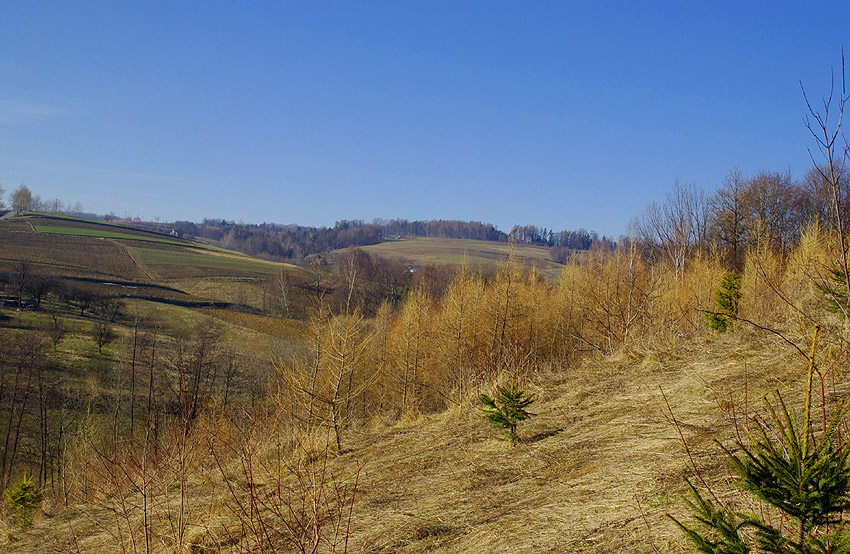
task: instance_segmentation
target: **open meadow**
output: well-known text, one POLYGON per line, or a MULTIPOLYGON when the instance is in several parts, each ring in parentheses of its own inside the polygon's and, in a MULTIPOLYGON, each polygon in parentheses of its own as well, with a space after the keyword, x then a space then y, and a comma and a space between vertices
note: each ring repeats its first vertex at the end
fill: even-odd
POLYGON ((512 253, 518 264, 534 267, 542 274, 553 278, 557 276, 562 265, 552 260, 549 248, 524 244, 516 244, 512 246, 507 243, 481 240, 412 237, 388 241, 378 244, 361 247, 364 251, 377 256, 396 260, 418 267, 429 265, 441 265, 445 264, 456 265, 468 264, 476 267, 491 268, 501 266, 512 253))

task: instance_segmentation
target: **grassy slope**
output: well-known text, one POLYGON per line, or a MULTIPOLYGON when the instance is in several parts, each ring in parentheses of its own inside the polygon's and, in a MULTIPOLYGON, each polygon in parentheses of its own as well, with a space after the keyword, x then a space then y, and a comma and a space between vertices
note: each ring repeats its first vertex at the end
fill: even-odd
MULTIPOLYGON (((535 390, 540 397, 533 410, 539 415, 519 428, 524 441, 513 449, 495 438, 472 402, 443 414, 390 427, 379 425, 344 435, 345 453, 334 462, 338 469, 363 466, 354 514, 352 552, 450 553, 647 552, 688 552, 684 540, 665 515, 686 513, 678 496, 683 490, 682 478, 690 464, 666 411, 659 386, 667 396, 697 464, 719 491, 728 490, 727 476, 712 439, 733 437, 734 427, 722 407, 729 400, 742 405, 746 362, 750 404, 774 387, 780 387, 794 403, 804 382, 805 363, 793 358, 786 347, 769 338, 740 333, 638 358, 623 357, 586 363, 580 370, 545 377, 535 390)), ((37 546, 63 552, 73 528, 84 552, 109 551, 110 538, 92 522, 105 515, 85 507, 39 520, 17 543, 4 545, 8 552, 30 552, 37 546)), ((194 483, 191 496, 196 516, 192 535, 203 538, 205 526, 214 529, 221 517, 232 522, 232 515, 221 505, 207 512, 213 498, 221 499, 225 487, 215 472, 194 483)))
MULTIPOLYGON (((134 289, 120 289, 124 293, 185 302, 213 301, 245 304, 256 308, 262 305, 259 280, 283 268, 291 269, 295 266, 267 261, 235 252, 108 223, 63 216, 32 214, 0 222, 0 268, 10 269, 19 261, 29 261, 42 270, 59 275, 99 279, 132 281, 139 285, 134 289), (158 284, 166 286, 168 290, 157 288, 158 284)), ((203 314, 196 310, 137 300, 128 300, 127 314, 138 308, 143 312, 158 313, 161 320, 178 324, 193 321, 200 317, 213 317, 224 324, 230 334, 240 336, 247 333, 250 337, 239 341, 253 344, 268 344, 269 336, 262 332, 265 324, 271 336, 280 334, 280 325, 271 318, 240 318, 223 310, 210 310, 203 314)), ((102 287, 103 293, 115 293, 115 287, 102 287)))
MULTIPOLYGON (((375 540, 372 552, 493 552, 516 553, 567 552, 652 552, 649 536, 662 552, 685 551, 683 539, 664 514, 685 512, 679 497, 689 462, 668 415, 659 387, 663 387, 697 462, 712 481, 726 477, 712 438, 732 436, 733 427, 716 402, 734 392, 735 401, 743 403, 743 396, 731 387, 743 385, 743 358, 748 359, 750 393, 754 399, 779 384, 775 368, 791 358, 787 350, 775 344, 754 351, 738 338, 726 337, 710 343, 691 345, 677 352, 641 359, 613 359, 589 363, 570 375, 553 376, 537 391, 541 400, 533 407, 538 416, 519 429, 526 440, 513 450, 497 440, 472 405, 404 429, 392 429, 358 438, 348 459, 365 463, 357 523, 358 539, 375 540)), ((799 372, 781 375, 801 384, 806 364, 795 364, 799 372)))
POLYGON ((140 236, 122 232, 112 231, 108 231, 97 229, 75 228, 66 226, 48 225, 33 225, 34 230, 39 233, 67 235, 84 236, 91 236, 99 238, 111 238, 129 240, 135 240, 167 244, 180 245, 182 246, 186 244, 174 240, 157 237, 140 236))
MULTIPOLYGON (((474 265, 492 266, 502 264, 510 253, 510 247, 507 243, 473 240, 430 238, 412 238, 397 241, 393 241, 362 247, 365 251, 383 257, 401 260, 420 266, 431 264, 460 264, 465 262, 474 265)), ((536 266, 543 274, 556 274, 561 265, 551 261, 550 253, 548 248, 526 245, 516 245, 514 254, 521 263, 536 266)))
POLYGON ((33 214, 0 222, 0 263, 12 263, 24 259, 43 266, 50 266, 60 274, 70 273, 95 278, 106 276, 130 280, 158 280, 185 277, 201 277, 214 274, 221 277, 247 277, 273 274, 281 268, 292 268, 288 265, 259 259, 235 252, 108 223, 58 216, 33 214))
POLYGON ((227 253, 208 251, 189 251, 185 249, 171 250, 160 248, 132 246, 127 245, 126 248, 137 262, 149 266, 201 267, 215 269, 230 270, 237 272, 267 274, 273 274, 286 265, 259 259, 236 253, 227 253))

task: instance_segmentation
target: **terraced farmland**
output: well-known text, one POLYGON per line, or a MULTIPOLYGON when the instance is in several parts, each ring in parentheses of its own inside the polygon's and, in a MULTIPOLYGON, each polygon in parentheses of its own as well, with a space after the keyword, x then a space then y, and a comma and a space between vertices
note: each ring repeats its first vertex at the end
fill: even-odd
POLYGON ((29 214, 0 222, 0 269, 11 269, 21 263, 32 264, 35 271, 71 279, 82 279, 97 287, 111 287, 111 281, 125 283, 120 296, 151 299, 188 305, 199 303, 242 303, 255 296, 256 283, 290 265, 267 261, 212 246, 113 224, 70 217, 36 214, 29 214), (220 290, 228 294, 209 294, 209 287, 190 287, 185 291, 181 288, 186 279, 216 279, 220 290), (240 289, 242 294, 233 294, 240 289))
POLYGON ((273 274, 287 265, 258 259, 235 253, 227 253, 204 249, 191 249, 184 246, 167 248, 159 247, 146 247, 125 245, 127 250, 137 263, 147 266, 161 278, 175 278, 216 275, 252 275, 257 274, 266 275, 273 274))
POLYGON ((4 222, 0 227, 0 265, 11 266, 19 262, 29 262, 58 273, 80 276, 121 278, 131 280, 145 278, 145 274, 137 265, 120 243, 92 236, 46 234, 34 232, 29 226, 17 225, 13 222, 4 222))
POLYGON ((38 233, 58 234, 62 235, 83 236, 140 241, 152 242, 165 244, 184 245, 184 243, 170 239, 164 238, 97 229, 93 229, 50 225, 33 225, 33 229, 38 233))

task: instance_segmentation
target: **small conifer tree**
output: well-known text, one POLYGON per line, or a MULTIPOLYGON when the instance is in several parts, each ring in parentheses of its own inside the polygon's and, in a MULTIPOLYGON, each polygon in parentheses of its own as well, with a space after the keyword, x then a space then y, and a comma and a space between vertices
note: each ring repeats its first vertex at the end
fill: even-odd
POLYGON ((734 318, 738 312, 738 306, 741 296, 740 275, 733 272, 729 272, 724 275, 721 282, 720 288, 714 292, 713 299, 715 307, 715 311, 705 313, 706 324, 712 329, 719 332, 726 332, 732 328, 734 318))
POLYGON ((25 474, 22 478, 13 484, 10 488, 5 491, 4 496, 5 502, 13 511, 13 523, 18 527, 22 529, 28 528, 32 523, 33 515, 40 505, 42 500, 42 494, 35 485, 31 477, 25 474))
POLYGON ((737 453, 722 447, 738 488, 782 513, 781 518, 770 517, 770 510, 760 510, 756 513, 740 513, 716 504, 688 481, 689 497, 685 499, 695 521, 689 525, 669 516, 690 540, 696 551, 708 554, 744 554, 750 552, 764 552, 780 554, 850 553, 850 532, 846 532, 843 513, 850 508, 850 443, 837 440, 837 429, 848 409, 840 404, 816 442, 810 427, 813 346, 805 405, 805 414, 801 422, 776 392, 776 403, 765 402, 770 417, 768 422, 757 421, 758 432, 750 447, 737 440, 737 453))
POLYGON ((516 429, 518 423, 534 416, 526 410, 536 399, 532 396, 527 395, 526 391, 516 386, 516 382, 512 380, 508 386, 497 386, 496 393, 492 398, 485 394, 480 395, 480 400, 483 405, 482 411, 490 424, 502 430, 513 446, 519 438, 516 429))

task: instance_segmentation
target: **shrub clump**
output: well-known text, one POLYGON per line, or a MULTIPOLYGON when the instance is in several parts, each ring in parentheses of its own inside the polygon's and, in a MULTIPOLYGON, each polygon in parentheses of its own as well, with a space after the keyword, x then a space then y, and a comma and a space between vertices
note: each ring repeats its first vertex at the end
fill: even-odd
POLYGON ((14 513, 13 518, 14 525, 22 529, 28 528, 32 523, 33 515, 40 505, 42 500, 42 494, 35 485, 31 477, 25 475, 16 482, 8 489, 4 492, 4 499, 6 503, 14 513))

